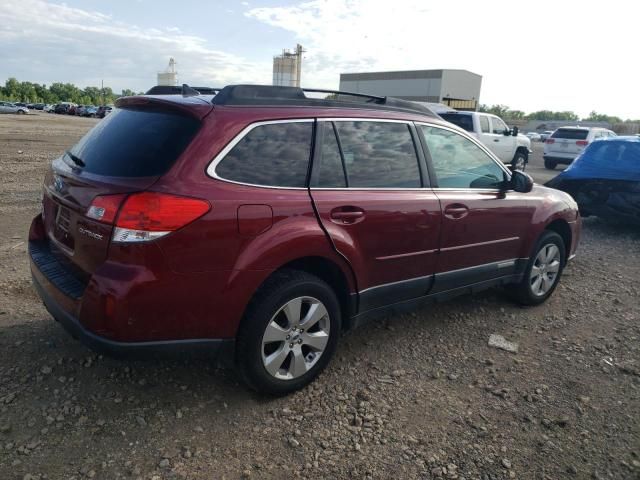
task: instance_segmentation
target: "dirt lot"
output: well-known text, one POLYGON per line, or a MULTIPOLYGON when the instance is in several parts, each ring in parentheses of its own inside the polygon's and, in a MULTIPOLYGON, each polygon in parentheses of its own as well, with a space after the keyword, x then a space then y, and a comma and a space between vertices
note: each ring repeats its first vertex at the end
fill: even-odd
MULTIPOLYGON (((76 141, 96 120, 42 114, 22 117, 0 115, 0 479, 235 478, 430 478, 492 480, 506 478, 557 479, 563 478, 640 479, 640 308, 638 301, 640 270, 640 232, 587 218, 579 256, 568 268, 558 290, 545 306, 521 309, 496 290, 474 297, 466 297, 364 327, 344 337, 331 367, 311 387, 283 399, 257 397, 238 384, 232 372, 220 370, 202 361, 132 362, 99 357, 72 339, 49 316, 31 289, 26 250, 26 235, 31 218, 38 212, 42 177, 49 160, 76 141), (487 340, 494 332, 520 344, 516 354, 488 347, 487 340)), ((529 169, 539 179, 544 172, 538 150, 529 169)))

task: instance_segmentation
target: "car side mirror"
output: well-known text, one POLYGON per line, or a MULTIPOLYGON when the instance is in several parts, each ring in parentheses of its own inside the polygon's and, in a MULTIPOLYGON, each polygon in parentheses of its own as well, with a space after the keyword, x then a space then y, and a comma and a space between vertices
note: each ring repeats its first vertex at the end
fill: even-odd
POLYGON ((517 137, 519 133, 519 128, 516 126, 515 125, 512 129, 512 135, 515 137, 517 137))
POLYGON ((509 136, 511 135, 511 131, 509 129, 505 129, 503 132, 504 137, 505 136, 509 136))
POLYGON ((533 188, 534 182, 531 176, 519 170, 513 170, 511 178, 511 187, 514 191, 522 193, 529 193, 533 188))

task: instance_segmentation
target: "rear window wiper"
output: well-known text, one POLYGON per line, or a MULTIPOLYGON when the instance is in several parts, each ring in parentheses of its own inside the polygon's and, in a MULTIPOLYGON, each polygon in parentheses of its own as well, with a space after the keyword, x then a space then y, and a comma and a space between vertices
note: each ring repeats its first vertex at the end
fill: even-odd
POLYGON ((84 167, 86 166, 85 162, 75 155, 70 152, 71 151, 65 151, 66 155, 78 166, 80 167, 84 167))

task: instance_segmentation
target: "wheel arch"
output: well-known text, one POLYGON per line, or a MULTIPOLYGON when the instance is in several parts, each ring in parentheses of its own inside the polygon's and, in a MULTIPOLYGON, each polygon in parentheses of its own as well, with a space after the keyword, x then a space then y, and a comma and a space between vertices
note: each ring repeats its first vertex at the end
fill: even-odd
POLYGON ((351 291, 350 282, 347 275, 339 265, 333 261, 325 257, 319 256, 305 256, 290 261, 282 265, 271 273, 264 281, 263 284, 267 282, 272 276, 277 274, 283 270, 290 269, 301 271, 316 276, 328 284, 336 294, 340 303, 343 329, 349 329, 350 325, 350 319, 355 312, 355 297, 351 291))
POLYGON ((567 221, 563 219, 556 219, 551 222, 545 227, 545 231, 552 231, 558 233, 561 237, 565 245, 565 264, 570 255, 572 242, 572 232, 570 227, 567 221))

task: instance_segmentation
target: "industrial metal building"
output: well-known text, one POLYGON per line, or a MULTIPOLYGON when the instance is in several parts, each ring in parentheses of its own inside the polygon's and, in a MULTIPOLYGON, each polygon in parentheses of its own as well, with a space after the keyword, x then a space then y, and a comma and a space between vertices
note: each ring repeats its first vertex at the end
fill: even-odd
POLYGON ((415 101, 445 104, 453 108, 467 110, 476 110, 479 104, 482 76, 466 70, 454 69, 441 69, 439 70, 428 70, 352 73, 341 73, 340 78, 340 90, 358 93, 383 96, 392 96, 403 99, 415 101))

